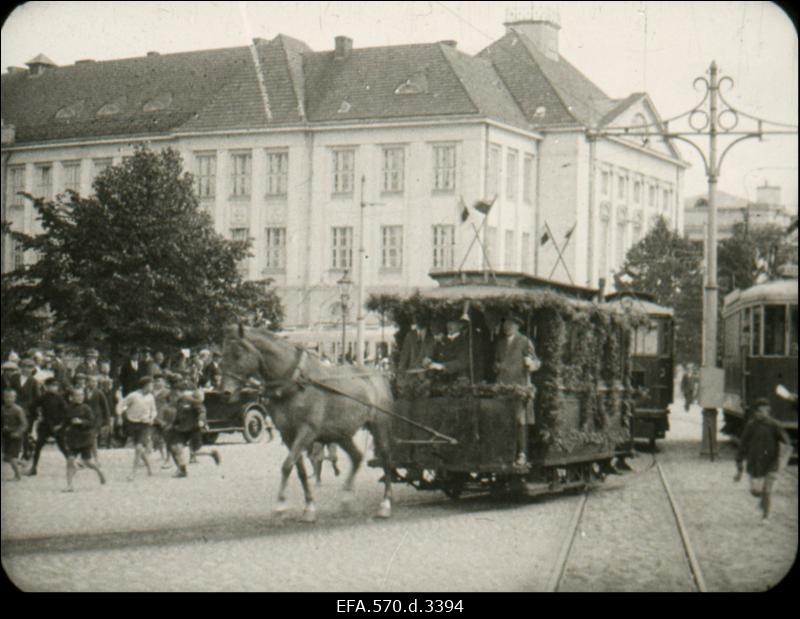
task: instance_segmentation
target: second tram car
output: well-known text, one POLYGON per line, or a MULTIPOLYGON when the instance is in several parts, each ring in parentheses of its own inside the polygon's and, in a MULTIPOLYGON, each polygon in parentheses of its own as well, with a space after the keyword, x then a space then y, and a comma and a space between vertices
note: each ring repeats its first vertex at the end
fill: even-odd
POLYGON ((644 439, 649 441, 651 448, 655 448, 656 439, 664 439, 669 428, 669 408, 673 401, 674 379, 674 313, 671 308, 657 304, 653 296, 645 293, 622 292, 607 296, 608 303, 612 305, 618 304, 623 307, 632 307, 649 318, 647 324, 636 327, 631 349, 632 360, 631 383, 636 395, 632 423, 632 435, 634 439, 644 439))
POLYGON ((798 417, 796 404, 778 397, 775 392, 777 386, 782 385, 793 392, 797 393, 798 349, 798 283, 796 278, 784 278, 763 283, 744 290, 735 290, 726 296, 723 311, 723 365, 725 373, 724 433, 736 438, 740 435, 755 400, 762 397, 769 399, 773 417, 787 430, 796 448, 797 440, 798 417))

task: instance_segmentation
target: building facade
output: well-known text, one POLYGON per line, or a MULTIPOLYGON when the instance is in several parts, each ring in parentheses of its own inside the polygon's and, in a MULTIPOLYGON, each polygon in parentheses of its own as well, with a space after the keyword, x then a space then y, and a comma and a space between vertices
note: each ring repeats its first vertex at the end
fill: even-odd
MULTIPOLYGON (((658 124, 656 110, 644 92, 619 100, 610 99, 558 54, 558 25, 514 14, 504 37, 474 57, 460 52, 454 42, 355 49, 350 38, 336 37, 334 51, 317 52, 283 34, 271 40, 255 39, 252 46, 100 62, 85 61, 59 68, 43 55, 3 75, 3 213, 14 229, 36 232, 37 221, 19 191, 50 198, 68 189, 90 195, 93 179, 107 167, 121 163, 139 143, 177 149, 195 178, 199 203, 212 214, 217 231, 231 238, 252 238, 252 257, 241 266, 247 278, 273 278, 287 309, 287 327, 333 334, 343 319, 338 282, 345 272, 364 279, 366 292, 399 292, 434 285, 430 271, 490 268, 523 272, 594 286, 620 265, 627 249, 645 234, 654 216, 663 214, 680 229, 681 174, 685 164, 670 144, 654 139, 652 143, 588 137, 588 132, 611 124, 658 124), (494 201, 480 236, 484 247, 471 243, 484 217, 472 208, 464 222, 461 213, 478 200, 494 201), (364 260, 358 263, 362 207, 364 260), (566 269, 556 261, 555 243, 562 247, 566 269)), ((3 272, 32 258, 3 242, 3 272)), ((377 338, 379 317, 367 316, 368 330, 377 338)))

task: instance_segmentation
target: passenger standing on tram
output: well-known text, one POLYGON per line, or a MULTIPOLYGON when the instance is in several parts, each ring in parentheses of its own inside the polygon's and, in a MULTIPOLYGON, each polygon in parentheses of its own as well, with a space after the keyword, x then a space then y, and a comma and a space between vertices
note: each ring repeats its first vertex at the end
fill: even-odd
POLYGON ((426 359, 430 360, 433 356, 434 352, 434 339, 428 328, 424 326, 420 326, 419 322, 415 321, 410 330, 406 335, 402 344, 398 364, 398 372, 406 372, 410 370, 417 370, 423 368, 426 359))
MULTIPOLYGON (((518 316, 507 316, 503 323, 504 336, 497 343, 494 368, 496 373, 496 382, 504 384, 530 386, 530 373, 539 369, 540 362, 536 355, 534 345, 528 337, 519 332, 523 322, 518 316)), ((534 423, 533 400, 525 402, 520 399, 516 413, 516 423, 518 427, 517 438, 517 465, 524 466, 527 462, 527 451, 528 425, 534 423)))
POLYGON ((446 325, 447 334, 439 345, 435 347, 433 360, 426 367, 431 370, 445 374, 448 383, 462 377, 469 378, 470 372, 470 351, 468 337, 464 334, 465 328, 469 323, 465 320, 460 318, 449 320, 446 325))

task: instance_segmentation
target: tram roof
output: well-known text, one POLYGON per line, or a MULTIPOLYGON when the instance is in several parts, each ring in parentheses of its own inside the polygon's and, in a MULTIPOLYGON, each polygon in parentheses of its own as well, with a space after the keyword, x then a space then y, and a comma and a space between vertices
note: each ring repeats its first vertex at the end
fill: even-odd
MULTIPOLYGON (((500 294, 506 296, 509 290, 525 290, 531 292, 549 290, 574 299, 591 301, 599 297, 599 289, 574 285, 538 277, 523 272, 502 271, 470 270, 472 271, 440 271, 430 273, 430 277, 437 281, 439 288, 429 289, 420 292, 425 296, 434 290, 451 289, 459 289, 458 296, 465 296, 464 292, 472 286, 476 291, 494 289, 494 294, 478 292, 486 297, 496 296, 500 294)), ((445 294, 442 298, 450 298, 445 294)))
POLYGON ((723 312, 729 313, 737 310, 745 306, 756 305, 762 303, 790 303, 798 304, 798 279, 778 279, 753 286, 744 290, 734 290, 725 297, 723 312))

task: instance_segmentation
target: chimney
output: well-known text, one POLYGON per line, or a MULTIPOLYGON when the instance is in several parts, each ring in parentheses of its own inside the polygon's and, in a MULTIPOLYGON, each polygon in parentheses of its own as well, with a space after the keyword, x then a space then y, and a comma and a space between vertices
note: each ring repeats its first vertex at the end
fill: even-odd
POLYGON ((766 180, 762 186, 757 187, 757 204, 774 205, 781 205, 781 190, 780 186, 770 186, 766 180))
POLYGON ((335 36, 335 45, 334 60, 345 60, 350 56, 353 42, 351 38, 344 36, 335 36))
POLYGON ((544 8, 525 7, 527 8, 507 9, 505 26, 507 32, 514 30, 527 37, 542 54, 554 61, 559 61, 558 31, 560 30, 560 18, 557 10, 544 8))
POLYGON ((39 54, 33 59, 27 62, 26 64, 29 68, 31 77, 40 75, 50 68, 58 66, 55 63, 43 54, 39 54))
POLYGON ((160 53, 157 51, 148 51, 147 53, 147 57, 155 57, 160 56, 160 53))
POLYGON ((252 39, 253 46, 254 45, 266 45, 269 41, 266 39, 260 37, 256 37, 252 39))

